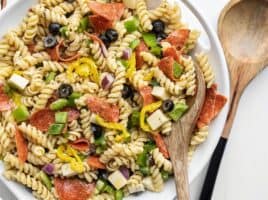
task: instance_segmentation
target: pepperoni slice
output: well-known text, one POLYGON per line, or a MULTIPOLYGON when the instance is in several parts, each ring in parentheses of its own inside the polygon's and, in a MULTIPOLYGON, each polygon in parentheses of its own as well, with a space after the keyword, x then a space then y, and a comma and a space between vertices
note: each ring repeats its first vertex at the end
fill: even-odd
POLYGON ((101 33, 107 30, 108 29, 113 27, 113 21, 107 19, 99 15, 91 15, 90 17, 89 15, 89 19, 91 23, 91 24, 93 27, 95 32, 97 33, 101 33))
POLYGON ((169 56, 167 57, 166 57, 160 60, 159 64, 158 62, 158 67, 159 67, 162 72, 163 70, 163 72, 167 77, 173 81, 176 81, 176 77, 175 79, 173 71, 173 66, 175 61, 174 61, 173 57, 169 56))
POLYGON ((164 157, 168 159, 169 157, 169 153, 167 149, 166 145, 162 137, 159 133, 153 133, 153 138, 155 142, 157 147, 158 147, 160 152, 162 153, 164 157))
POLYGON ((27 142, 23 136, 23 134, 16 128, 15 136, 15 140, 18 154, 19 161, 23 164, 26 162, 27 158, 28 150, 27 146, 27 142))
POLYGON ((94 1, 90 1, 89 3, 89 7, 91 11, 95 14, 103 17, 108 20, 112 21, 119 20, 123 14, 124 12, 125 7, 124 4, 120 3, 99 3, 94 1))
POLYGON ((141 68, 144 64, 145 63, 142 56, 139 54, 144 51, 146 52, 150 51, 149 50, 145 43, 143 42, 145 41, 141 41, 137 48, 136 49, 136 67, 137 69, 141 69, 141 68))
POLYGON ((60 200, 88 200, 91 195, 94 189, 94 184, 89 184, 82 181, 78 179, 65 179, 55 178, 54 181, 55 188, 60 200))
POLYGON ((84 138, 80 138, 82 139, 79 139, 71 143, 70 142, 71 147, 79 151, 89 151, 90 144, 88 140, 84 138))
POLYGON ((185 43, 189 36, 190 32, 190 30, 186 29, 179 29, 169 34, 168 37, 164 40, 166 41, 170 43, 170 44, 174 46, 179 50, 183 47, 185 43))
POLYGON ((152 94, 151 95, 152 91, 152 87, 148 86, 145 86, 139 89, 139 90, 141 97, 142 95, 143 101, 143 106, 149 105, 150 104, 154 102, 155 100, 152 94))
POLYGON ((119 118, 119 108, 115 105, 110 104, 103 100, 96 97, 90 97, 88 100, 88 108, 93 112, 101 116, 105 120, 109 122, 118 122, 119 118))
POLYGON ((1 112, 4 111, 10 110, 12 108, 12 104, 9 98, 6 94, 2 93, 0 95, 0 110, 1 112))
POLYGON ((222 109, 226 103, 227 102, 227 98, 225 96, 218 94, 217 93, 215 101, 214 112, 212 118, 213 119, 217 116, 222 109))
POLYGON ((88 165, 96 169, 106 169, 105 165, 99 161, 101 160, 98 158, 100 157, 90 156, 87 161, 88 165))
POLYGON ((51 124, 53 124, 55 121, 55 113, 49 109, 47 108, 40 110, 36 112, 32 115, 30 119, 30 123, 31 125, 36 127, 39 130, 44 132, 48 131, 49 128, 51 124))
POLYGON ((73 120, 77 120, 79 118, 80 114, 80 113, 77 109, 70 107, 68 107, 63 110, 67 112, 68 112, 68 122, 72 122, 73 120))
POLYGON ((172 46, 170 47, 169 47, 166 49, 165 50, 163 53, 163 57, 169 57, 169 56, 171 57, 178 62, 179 62, 179 57, 180 59, 181 52, 176 50, 177 49, 173 46, 172 46))
POLYGON ((207 89, 206 94, 206 96, 205 101, 198 120, 197 124, 198 128, 201 128, 209 124, 212 119, 213 119, 215 107, 216 98, 217 94, 216 93, 217 87, 214 83, 211 88, 207 89))

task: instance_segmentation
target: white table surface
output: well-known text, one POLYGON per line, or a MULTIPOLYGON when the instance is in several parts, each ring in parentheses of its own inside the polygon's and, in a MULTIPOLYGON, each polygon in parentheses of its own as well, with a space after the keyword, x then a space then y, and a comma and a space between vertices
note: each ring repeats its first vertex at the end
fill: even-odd
MULTIPOLYGON (((267 144, 268 138, 268 134, 266 130, 268 109, 268 94, 267 90, 268 86, 268 70, 264 70, 248 87, 242 97, 232 131, 232 134, 227 145, 224 157, 222 162, 214 191, 213 200, 268 200, 268 175, 267 171, 268 167, 268 148, 267 144)), ((199 7, 201 12, 213 26, 216 31, 218 17, 221 10, 228 1, 229 0, 220 0, 216 1, 208 0, 189 0, 199 7)), ((201 188, 206 171, 206 167, 199 176, 194 181, 191 185, 191 200, 197 200, 200 193, 201 188)), ((1 182, 0 185, 0 197, 4 200, 15 200, 14 196, 9 192, 1 182)))

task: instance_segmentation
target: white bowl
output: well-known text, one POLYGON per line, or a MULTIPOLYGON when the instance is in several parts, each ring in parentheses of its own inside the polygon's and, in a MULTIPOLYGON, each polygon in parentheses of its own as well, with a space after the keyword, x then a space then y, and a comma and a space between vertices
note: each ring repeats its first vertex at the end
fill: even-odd
MULTIPOLYGON (((229 76, 223 52, 217 36, 211 27, 193 5, 188 1, 183 2, 178 0, 171 1, 174 3, 179 3, 182 11, 183 20, 188 23, 191 28, 195 28, 201 30, 202 34, 199 41, 198 46, 195 51, 197 52, 202 50, 207 52, 211 63, 214 68, 216 75, 216 81, 218 85, 219 92, 229 98, 229 76)), ((217 118, 212 123, 209 130, 210 134, 206 142, 199 146, 196 151, 189 167, 189 181, 192 182, 208 162, 211 156, 221 134, 227 115, 228 105, 226 105, 217 118)), ((37 2, 36 0, 13 0, 13 2, 4 10, 0 14, 0 36, 2 36, 9 30, 17 26, 22 20, 30 6, 37 2)), ((174 181, 170 180, 165 185, 163 192, 157 193, 146 192, 138 196, 129 197, 128 199, 138 200, 151 198, 156 200, 169 199, 174 198, 176 191, 175 193, 174 181)), ((5 178, 0 174, 0 178, 14 194, 18 199, 29 200, 33 200, 34 198, 30 192, 24 186, 4 179, 5 178)), ((0 163, 0 172, 3 173, 3 165, 0 163)))

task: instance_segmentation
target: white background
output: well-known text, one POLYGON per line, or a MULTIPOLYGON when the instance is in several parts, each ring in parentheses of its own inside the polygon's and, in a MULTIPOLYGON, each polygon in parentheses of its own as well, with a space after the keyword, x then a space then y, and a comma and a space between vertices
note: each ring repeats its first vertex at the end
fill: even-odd
MULTIPOLYGON (((268 132, 267 130, 268 120, 267 116, 268 112, 268 70, 264 70, 248 87, 242 97, 232 131, 232 133, 227 146, 214 191, 213 200, 267 200, 268 198, 268 145, 268 132)), ((217 21, 220 11, 229 0, 220 0, 216 1, 210 0, 189 0, 200 8, 200 11, 213 26, 217 30, 217 21)), ((206 172, 205 168, 201 174, 197 177, 191 185, 191 192, 192 200, 197 200, 199 195, 202 184, 206 172)), ((7 200, 15 200, 15 199, 0 182, 0 199, 7 200)))

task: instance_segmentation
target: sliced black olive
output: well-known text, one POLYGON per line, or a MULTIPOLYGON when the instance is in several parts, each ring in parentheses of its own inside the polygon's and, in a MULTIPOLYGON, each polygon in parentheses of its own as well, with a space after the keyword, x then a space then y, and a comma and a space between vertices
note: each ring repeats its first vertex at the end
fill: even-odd
POLYGON ((162 41, 162 40, 167 38, 167 34, 163 32, 164 33, 159 33, 156 35, 157 41, 158 42, 162 41))
POLYGON ((50 23, 48 28, 50 33, 53 35, 55 35, 59 34, 61 26, 60 24, 56 23, 50 23))
POLYGON ((168 100, 163 101, 162 106, 163 107, 161 107, 164 112, 168 112, 172 111, 173 107, 174 109, 174 105, 173 101, 168 99, 168 100))
POLYGON ((117 40, 118 38, 118 34, 116 30, 112 29, 108 29, 105 33, 106 37, 108 38, 110 42, 113 42, 117 40))
POLYGON ((104 34, 106 33, 104 33, 99 36, 101 40, 102 40, 106 47, 109 47, 111 42, 109 38, 104 34))
POLYGON ((66 98, 70 96, 73 92, 73 89, 71 85, 67 84, 61 84, 58 90, 58 94, 60 98, 66 98))
POLYGON ((134 93, 133 89, 128 85, 126 84, 124 84, 122 92, 122 97, 125 99, 133 97, 134 93))
POLYGON ((57 41, 56 37, 55 37, 51 35, 50 35, 44 38, 44 46, 47 48, 52 48, 56 46, 57 45, 57 41))
POLYGON ((108 180, 109 175, 107 171, 108 170, 103 170, 99 169, 98 172, 99 172, 98 175, 99 178, 104 180, 108 180))
POLYGON ((91 130, 93 134, 95 139, 100 138, 102 135, 102 131, 103 131, 101 126, 97 125, 98 124, 91 123, 91 130))
POLYGON ((153 26, 153 32, 157 34, 159 33, 163 33, 165 29, 165 23, 163 21, 159 20, 155 20, 155 22, 154 20, 152 24, 153 26))

